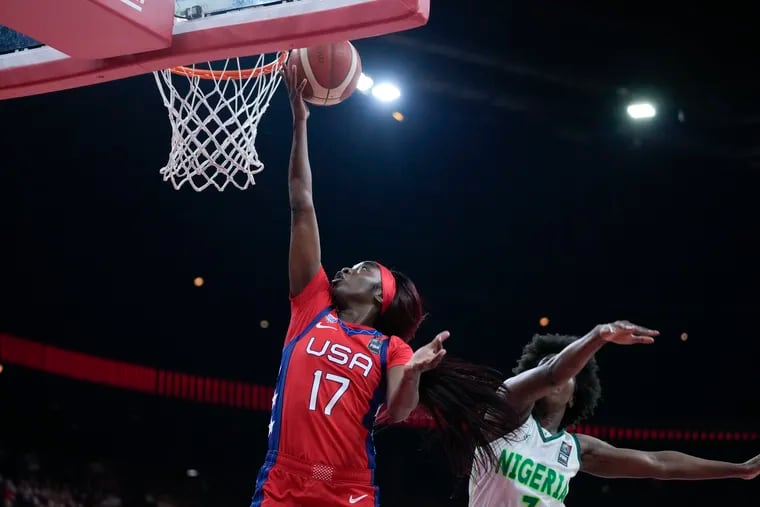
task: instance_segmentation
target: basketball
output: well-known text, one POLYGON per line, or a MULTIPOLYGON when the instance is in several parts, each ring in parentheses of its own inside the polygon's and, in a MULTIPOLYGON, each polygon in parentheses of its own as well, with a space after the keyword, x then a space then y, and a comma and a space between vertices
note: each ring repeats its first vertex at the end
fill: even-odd
POLYGON ((355 91, 362 71, 361 60, 358 52, 350 42, 345 41, 336 43, 319 45, 309 48, 295 49, 291 51, 288 62, 289 67, 295 65, 297 69, 297 83, 301 83, 306 78, 307 83, 303 92, 303 99, 310 104, 324 106, 337 104, 348 98, 355 91))

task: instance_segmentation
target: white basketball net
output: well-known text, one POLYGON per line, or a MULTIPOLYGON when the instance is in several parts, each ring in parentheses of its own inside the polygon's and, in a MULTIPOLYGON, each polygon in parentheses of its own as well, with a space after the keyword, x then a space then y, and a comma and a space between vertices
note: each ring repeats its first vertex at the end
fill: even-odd
MULTIPOLYGON (((255 144, 258 125, 270 102, 281 80, 278 71, 237 79, 212 77, 205 79, 192 75, 175 75, 168 69, 153 73, 168 113, 172 131, 171 148, 167 164, 160 171, 165 181, 170 181, 176 190, 188 183, 197 192, 213 186, 221 192, 230 184, 242 190, 255 184, 254 175, 264 170, 264 165, 259 159, 255 144), (177 89, 177 85, 190 89, 182 93, 177 89)), ((241 71, 240 59, 227 59, 223 71, 241 71)), ((255 67, 265 66, 265 55, 260 55, 255 67)), ((191 69, 205 70, 202 66, 192 65, 191 69)))

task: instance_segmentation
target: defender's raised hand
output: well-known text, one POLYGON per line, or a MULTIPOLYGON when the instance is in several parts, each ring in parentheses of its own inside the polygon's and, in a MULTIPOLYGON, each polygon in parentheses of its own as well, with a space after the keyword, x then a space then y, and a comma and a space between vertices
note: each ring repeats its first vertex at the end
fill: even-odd
POLYGON ((650 344, 654 343, 654 337, 659 336, 659 331, 653 330, 633 324, 624 320, 608 324, 599 325, 593 330, 597 335, 605 341, 621 345, 646 344, 650 344))

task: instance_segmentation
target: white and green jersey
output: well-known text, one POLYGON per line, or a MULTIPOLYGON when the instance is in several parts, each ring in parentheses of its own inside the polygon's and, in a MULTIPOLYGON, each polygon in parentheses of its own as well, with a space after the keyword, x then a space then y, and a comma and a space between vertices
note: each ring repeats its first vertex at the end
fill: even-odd
POLYGON ((477 452, 469 484, 469 507, 563 507, 565 498, 569 491, 569 480, 576 475, 580 468, 580 446, 575 436, 564 431, 554 435, 542 428, 535 418, 531 417, 506 439, 501 439, 490 443, 498 459, 496 466, 490 465, 485 469, 478 465, 481 451, 477 452))

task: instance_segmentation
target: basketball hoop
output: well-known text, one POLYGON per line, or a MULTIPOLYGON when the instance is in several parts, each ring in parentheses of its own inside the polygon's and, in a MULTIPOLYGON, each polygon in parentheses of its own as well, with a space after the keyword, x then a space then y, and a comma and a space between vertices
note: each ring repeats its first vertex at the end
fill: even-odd
POLYGON ((265 169, 256 152, 255 141, 259 122, 266 111, 281 80, 278 71, 288 58, 288 52, 281 52, 270 62, 266 64, 265 55, 260 55, 255 66, 243 69, 239 58, 225 60, 222 70, 213 70, 211 63, 177 67, 154 72, 155 79, 168 112, 172 131, 171 147, 168 162, 160 171, 165 181, 170 181, 177 190, 187 183, 196 191, 202 191, 211 186, 222 192, 229 183, 242 190, 255 184, 254 176, 265 169), (178 79, 173 76, 181 76, 187 79, 178 79))

